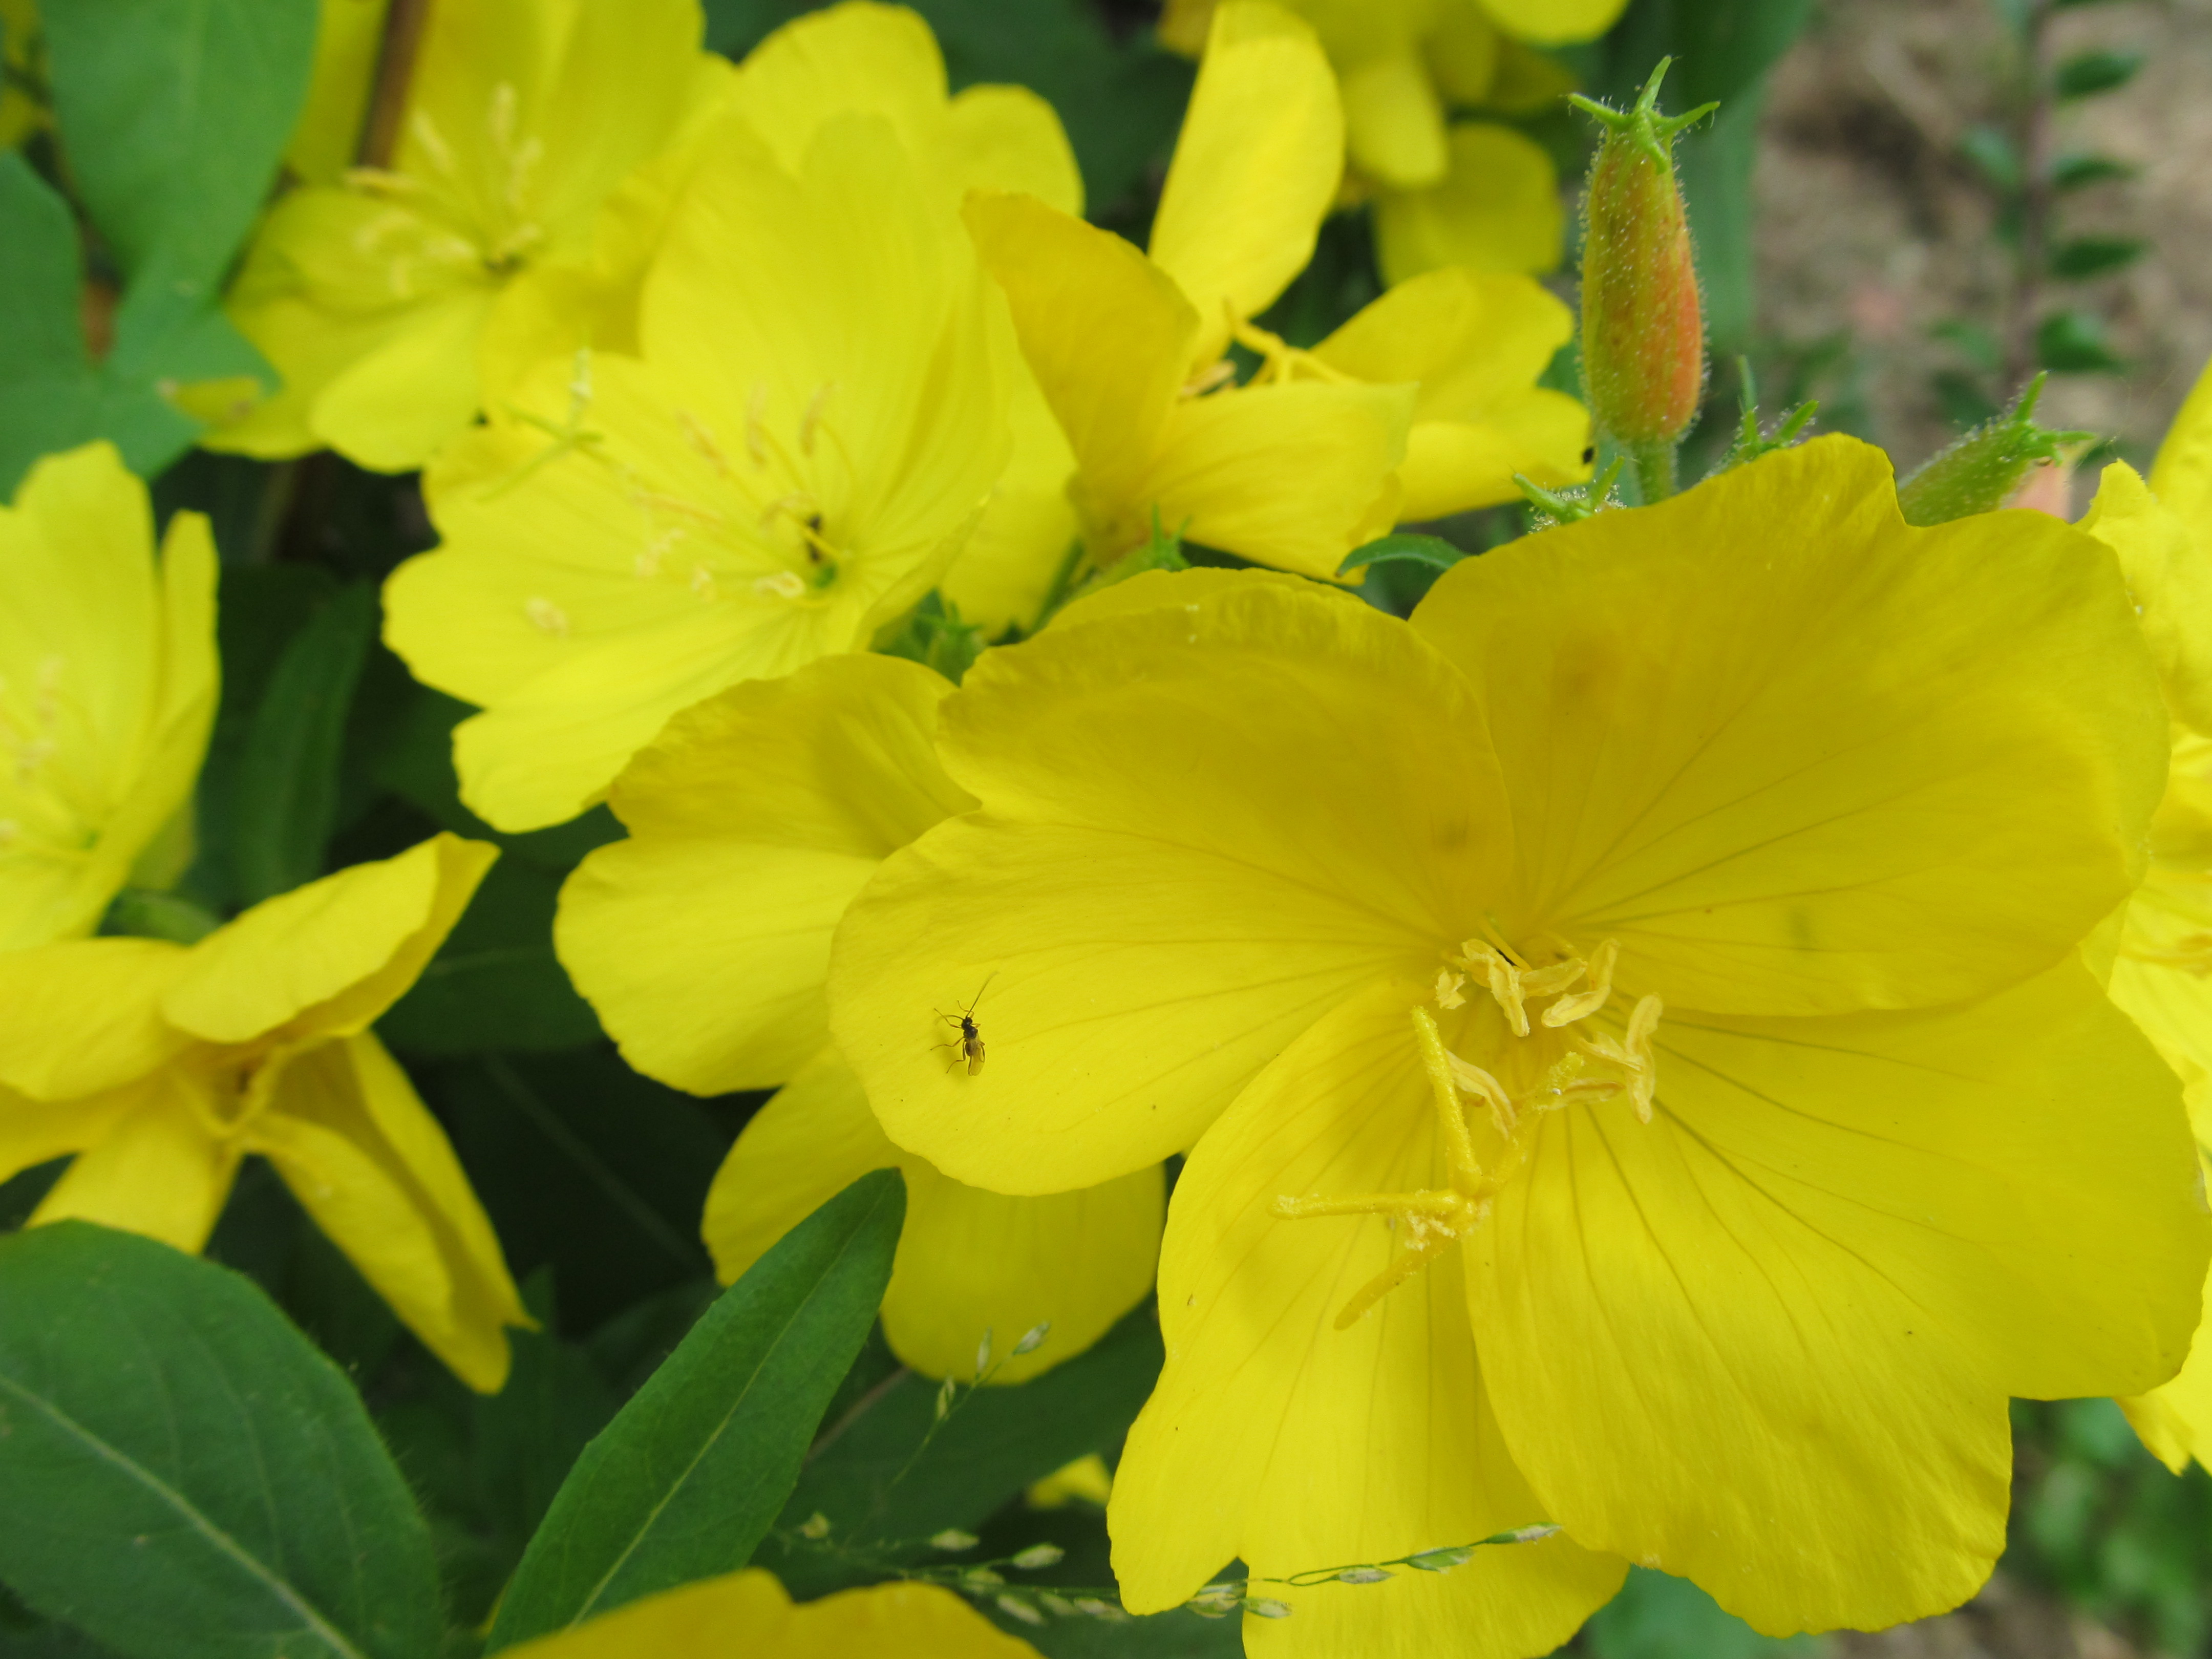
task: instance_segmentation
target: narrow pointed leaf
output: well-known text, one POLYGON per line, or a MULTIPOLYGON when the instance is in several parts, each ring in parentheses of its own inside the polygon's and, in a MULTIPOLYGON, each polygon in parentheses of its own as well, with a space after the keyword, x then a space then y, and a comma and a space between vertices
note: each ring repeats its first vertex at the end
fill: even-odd
POLYGON ((863 1176, 799 1224, 723 1294, 614 1421, 587 1445, 559 1492, 502 1599, 486 1651, 574 1625, 648 1595, 744 1565, 789 1494, 825 1407, 866 1337, 887 1283, 904 1212, 904 1185, 895 1170, 863 1176))

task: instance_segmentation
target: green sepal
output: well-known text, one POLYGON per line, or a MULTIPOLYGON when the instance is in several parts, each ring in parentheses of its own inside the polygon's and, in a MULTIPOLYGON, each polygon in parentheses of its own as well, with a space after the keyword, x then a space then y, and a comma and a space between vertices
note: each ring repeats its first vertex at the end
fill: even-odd
POLYGON ((2084 432, 2055 432, 2039 426, 2032 417, 2048 374, 2038 374, 2009 409, 1930 459, 1899 486, 1899 502, 1907 522, 1925 528, 2000 507, 2036 464, 2057 459, 2065 447, 2090 441, 2095 434, 2084 432))
POLYGON ((1370 565, 1382 563, 1410 563, 1439 571, 1447 570, 1468 556, 1464 551, 1442 538, 1408 532, 1389 534, 1360 546, 1346 556, 1335 574, 1345 576, 1370 565))

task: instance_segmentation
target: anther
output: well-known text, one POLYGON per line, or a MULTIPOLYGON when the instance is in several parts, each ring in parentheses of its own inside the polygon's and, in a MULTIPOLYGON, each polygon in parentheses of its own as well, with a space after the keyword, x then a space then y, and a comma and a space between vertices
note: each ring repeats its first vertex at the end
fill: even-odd
POLYGON ((798 440, 802 453, 811 457, 813 453, 816 428, 822 419, 827 402, 836 386, 834 382, 823 384, 812 395, 802 415, 798 431, 798 440))
POLYGON ((693 567, 690 581, 690 592, 702 601, 712 602, 718 597, 719 589, 713 574, 704 564, 693 567))
POLYGON ((769 393, 766 382, 755 382, 748 395, 746 418, 746 442, 748 453, 757 468, 765 468, 769 460, 764 418, 769 393))
POLYGON ((757 579, 752 585, 754 592, 763 596, 794 599, 803 597, 806 591, 805 582, 795 572, 782 570, 757 579))
POLYGON ((1447 1060, 1455 1084, 1461 1090, 1486 1102, 1489 1108, 1493 1125, 1501 1136, 1511 1136, 1519 1118, 1515 1103, 1495 1076, 1447 1051, 1447 1060))
POLYGON ((450 177, 456 174, 457 169, 452 150, 437 129, 427 111, 418 107, 410 115, 410 130, 412 136, 428 156, 436 169, 450 177))
POLYGON ((679 408, 674 411, 679 425, 691 447, 722 474, 727 477, 730 469, 710 428, 690 410, 679 408))
POLYGON ((1587 969, 1590 982, 1588 989, 1559 999, 1542 1012, 1542 1024, 1549 1028, 1559 1028, 1596 1013, 1604 1006, 1611 994, 1612 978, 1619 956, 1618 942, 1608 938, 1592 954, 1587 969))
POLYGON ((1182 386, 1178 394, 1181 398, 1188 399, 1199 398, 1234 380, 1235 366, 1229 359, 1224 358, 1182 386))
POLYGON ((1440 1009, 1455 1009, 1464 1006, 1465 999, 1460 989, 1466 981, 1466 975, 1440 968, 1435 987, 1434 1000, 1440 1009))
POLYGON ((570 630, 570 621, 565 611, 556 603, 543 597, 533 596, 526 600, 524 609, 528 619, 541 630, 556 637, 566 637, 570 630))

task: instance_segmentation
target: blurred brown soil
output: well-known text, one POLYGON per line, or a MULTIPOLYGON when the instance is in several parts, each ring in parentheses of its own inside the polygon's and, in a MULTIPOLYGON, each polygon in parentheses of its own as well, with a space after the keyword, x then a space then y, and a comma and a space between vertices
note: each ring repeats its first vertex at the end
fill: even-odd
MULTIPOLYGON (((1930 373, 1955 356, 1929 331, 1948 318, 1996 323, 2008 283, 2009 251, 1996 234, 1993 200, 1959 147, 1971 126, 2001 118, 2009 45, 1990 0, 1829 0, 1773 76, 1756 180, 1763 335, 1801 347, 1848 329, 1852 347, 1844 375, 1863 400, 1867 429, 1907 468, 1948 439, 1930 373)), ((2061 198, 2059 234, 2103 233, 2149 238, 2150 255, 2124 273, 2051 291, 2106 317, 2126 374, 2056 376, 2042 408, 2049 422, 2118 435, 2130 453, 2146 459, 2212 349, 2212 0, 2129 0, 2061 11, 2053 31, 2059 56, 2092 47, 2144 52, 2146 67, 2121 90, 2060 106, 2054 126, 2058 151, 2097 150, 2139 167, 2136 179, 2094 185, 2061 198)))

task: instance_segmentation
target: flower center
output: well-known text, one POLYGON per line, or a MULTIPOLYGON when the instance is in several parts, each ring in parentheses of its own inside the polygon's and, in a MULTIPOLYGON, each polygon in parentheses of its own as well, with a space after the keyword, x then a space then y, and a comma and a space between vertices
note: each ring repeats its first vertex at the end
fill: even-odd
POLYGON ((345 182, 356 191, 395 203, 392 211, 367 222, 355 235, 356 250, 367 258, 381 258, 391 299, 404 301, 473 275, 503 278, 514 273, 547 240, 548 231, 530 210, 535 176, 545 154, 542 137, 520 132, 520 98, 514 84, 503 82, 494 88, 483 122, 483 141, 465 162, 428 110, 418 106, 410 113, 406 129, 413 152, 404 168, 359 167, 348 170, 345 182))
POLYGON ((1486 1067, 1450 1050, 1431 1012, 1418 1005, 1410 1011, 1414 1038, 1431 1091, 1448 1176, 1445 1188, 1344 1196, 1278 1196, 1273 1212, 1286 1221, 1376 1214, 1389 1223, 1402 1245, 1384 1270, 1350 1298, 1334 1323, 1345 1329, 1488 1218, 1496 1194, 1525 1166, 1534 1116, 1579 1103, 1595 1105, 1626 1096, 1640 1122, 1650 1122, 1656 1091, 1656 1062, 1651 1041, 1663 1007, 1657 995, 1639 996, 1618 1033, 1596 1028, 1612 998, 1619 945, 1607 939, 1585 958, 1556 940, 1540 960, 1493 937, 1468 940, 1443 959, 1433 997, 1441 1010, 1463 1007, 1470 980, 1489 993, 1504 1034, 1486 1067), (1481 1103, 1495 1146, 1485 1165, 1468 1112, 1469 1101, 1481 1103))
MULTIPOLYGON (((679 490, 650 486, 634 465, 609 450, 610 434, 587 425, 593 397, 591 351, 575 353, 567 418, 557 423, 523 409, 510 412, 554 441, 484 493, 487 500, 507 493, 543 468, 574 453, 614 472, 640 516, 640 540, 631 569, 639 580, 672 580, 708 605, 733 594, 781 604, 824 599, 853 551, 835 538, 833 503, 850 498, 856 471, 834 416, 840 386, 830 381, 813 388, 787 422, 774 419, 769 385, 757 381, 748 397, 741 449, 729 446, 705 420, 686 408, 672 410, 684 442, 711 470, 711 477, 679 490)), ((541 631, 565 639, 573 627, 568 612, 544 595, 531 595, 523 599, 524 614, 541 631)))

